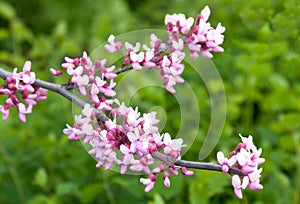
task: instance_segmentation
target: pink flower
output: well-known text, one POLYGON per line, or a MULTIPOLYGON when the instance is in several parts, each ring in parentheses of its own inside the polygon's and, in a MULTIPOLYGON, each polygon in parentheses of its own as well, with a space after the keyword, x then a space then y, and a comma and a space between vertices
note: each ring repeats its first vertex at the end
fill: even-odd
MULTIPOLYGON (((160 122, 158 121, 160 120, 156 119, 156 112, 152 112, 148 113, 144 113, 142 119, 140 121, 143 127, 143 130, 147 133, 149 134, 154 133, 158 131, 158 128, 154 125, 156 125, 160 122)), ((160 136, 158 133, 158 138, 160 138, 158 142, 161 140, 160 136)))
POLYGON ((11 107, 7 104, 3 104, 5 105, 0 105, 0 112, 2 112, 2 120, 6 120, 8 118, 9 114, 9 107, 11 107))
POLYGON ((104 59, 103 60, 95 62, 95 66, 99 69, 102 75, 102 79, 104 77, 108 79, 112 79, 117 77, 117 74, 114 73, 115 67, 114 65, 108 68, 105 67, 106 61, 108 60, 104 59))
POLYGON ((58 76, 62 74, 62 71, 60 70, 55 70, 54 68, 50 68, 51 75, 52 73, 54 76, 58 76))
POLYGON ((121 49, 122 45, 120 42, 116 42, 116 43, 114 42, 115 38, 115 36, 114 35, 110 35, 108 39, 108 43, 110 44, 107 44, 104 46, 107 52, 111 53, 116 52, 117 52, 121 49))
POLYGON ((147 156, 144 156, 142 157, 138 160, 131 160, 130 164, 131 162, 130 170, 138 172, 142 172, 142 171, 148 174, 150 174, 151 170, 150 172, 149 164, 151 163, 151 159, 149 158, 148 160, 147 156))
POLYGON ((61 65, 64 69, 68 69, 67 70, 69 74, 71 75, 71 73, 70 74, 69 72, 71 72, 71 70, 76 67, 79 66, 80 61, 79 58, 74 58, 74 59, 67 57, 64 58, 66 62, 61 65))
POLYGON ((112 89, 115 87, 116 83, 112 80, 110 80, 110 84, 109 84, 104 80, 97 76, 96 75, 95 82, 99 90, 99 92, 100 92, 107 96, 112 97, 116 95, 116 92, 112 89))
POLYGON ((195 173, 192 171, 187 170, 187 168, 185 167, 181 167, 181 169, 180 169, 182 174, 186 176, 191 176, 195 173))
POLYGON ((82 111, 82 115, 88 118, 93 119, 94 113, 94 111, 90 104, 87 103, 87 105, 86 103, 82 111))
POLYGON ((243 180, 244 181, 241 181, 239 176, 237 175, 233 175, 232 178, 232 185, 234 189, 235 195, 240 199, 242 199, 242 189, 245 189, 247 186, 249 182, 249 181, 248 177, 244 177, 243 180))
POLYGON ((235 164, 236 160, 237 160, 235 156, 233 156, 229 159, 224 156, 223 152, 218 152, 217 155, 218 162, 222 165, 222 170, 225 174, 226 173, 229 171, 229 167, 230 167, 235 164))
POLYGON ((139 129, 138 128, 134 128, 133 132, 128 132, 126 136, 127 136, 127 137, 130 142, 134 142, 138 140, 141 136, 139 133, 139 129))
POLYGON ((140 64, 144 59, 144 52, 139 52, 141 53, 137 54, 134 52, 130 52, 130 58, 132 62, 132 65, 133 69, 137 70, 141 70, 142 68, 140 64))
POLYGON ((150 60, 153 60, 154 56, 154 51, 155 50, 151 49, 146 48, 145 56, 144 57, 144 62, 143 60, 142 65, 148 68, 152 68, 156 66, 156 63, 155 63, 150 60))
POLYGON ((173 40, 172 43, 173 48, 176 50, 183 50, 184 46, 184 43, 182 39, 178 39, 178 41, 173 40))
POLYGON ((86 90, 85 85, 86 87, 89 83, 89 77, 86 75, 82 75, 84 76, 78 76, 77 83, 79 90, 82 95, 86 95, 86 90))
POLYGON ((30 114, 32 111, 32 106, 28 106, 28 107, 27 109, 23 103, 19 103, 18 106, 19 116, 20 120, 24 123, 26 122, 26 119, 25 114, 30 114))
POLYGON ((185 15, 181 13, 179 14, 175 14, 171 15, 167 14, 165 18, 165 23, 167 27, 167 31, 172 32, 176 32, 180 31, 181 33, 186 34, 190 31, 191 26, 193 25, 194 19, 190 17, 191 18, 186 19, 185 15))
POLYGON ((150 37, 150 47, 154 49, 155 52, 160 51, 158 50, 164 49, 166 48, 166 44, 162 43, 162 40, 158 38, 157 37, 155 34, 151 34, 150 37))
POLYGON ((218 162, 222 165, 222 171, 226 174, 231 166, 236 168, 242 171, 244 175, 243 178, 243 182, 241 182, 240 177, 235 174, 232 178, 232 183, 235 193, 238 198, 242 199, 242 190, 248 186, 252 190, 260 190, 264 187, 260 184, 260 180, 262 169, 261 167, 258 171, 258 166, 263 163, 266 159, 260 157, 262 150, 261 148, 257 149, 257 148, 253 143, 253 138, 251 135, 248 137, 243 137, 240 133, 240 137, 243 143, 239 143, 235 149, 230 155, 229 159, 226 158, 222 152, 218 152, 217 155, 218 162))
POLYGON ((201 18, 205 23, 207 21, 210 15, 210 10, 208 6, 205 6, 205 7, 197 17, 197 22, 198 24, 201 18))
POLYGON ((134 46, 128 42, 125 42, 125 47, 129 53, 132 52, 137 53, 140 49, 141 45, 138 41, 135 46, 134 46))
POLYGON ((148 179, 142 178, 140 180, 141 183, 145 185, 146 185, 145 192, 148 192, 153 189, 154 185, 156 181, 156 176, 154 174, 150 174, 148 179))
POLYGON ((164 149, 164 153, 169 155, 174 158, 176 158, 180 156, 180 151, 182 146, 183 140, 180 138, 175 139, 171 139, 170 135, 169 133, 165 133, 163 136, 163 140, 165 147, 164 149))
POLYGON ((168 189, 170 186, 170 175, 165 171, 163 175, 164 183, 164 184, 168 189))
POLYGON ((20 75, 23 77, 21 77, 24 83, 27 84, 33 84, 35 80, 35 74, 34 72, 30 72, 31 67, 31 63, 30 61, 26 61, 23 68, 23 73, 20 75))
POLYGON ((259 190, 263 189, 263 187, 260 183, 259 184, 261 175, 262 169, 261 167, 258 171, 257 169, 252 172, 253 173, 248 174, 249 182, 249 188, 252 190, 259 190))

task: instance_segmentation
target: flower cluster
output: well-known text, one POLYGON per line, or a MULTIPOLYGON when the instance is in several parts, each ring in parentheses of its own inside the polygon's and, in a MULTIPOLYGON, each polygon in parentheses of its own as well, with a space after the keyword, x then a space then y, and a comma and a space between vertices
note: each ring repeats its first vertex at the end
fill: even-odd
POLYGON ((188 46, 192 59, 198 58, 198 53, 201 52, 202 56, 208 58, 212 58, 213 56, 210 51, 217 52, 222 52, 224 51, 222 47, 219 46, 224 42, 224 37, 222 34, 226 29, 219 23, 215 29, 211 26, 209 22, 207 22, 210 14, 210 10, 208 6, 206 6, 197 17, 195 21, 191 17, 187 19, 184 14, 180 14, 166 15, 165 20, 166 28, 169 34, 169 40, 174 41, 180 44, 182 44, 181 40, 183 39, 185 44, 188 46), (185 37, 184 39, 179 35, 184 35, 185 37))
POLYGON ((0 104, 0 110, 2 113, 2 119, 4 120, 8 119, 10 108, 18 108, 19 116, 20 120, 25 123, 26 122, 26 118, 25 114, 31 114, 33 106, 37 105, 37 102, 45 100, 47 95, 46 90, 35 85, 34 86, 35 79, 36 81, 35 73, 30 71, 31 69, 31 61, 26 61, 21 72, 17 73, 17 68, 15 68, 12 75, 6 78, 5 82, 0 88, 0 95, 7 95, 8 97, 2 106, 0 104))
MULTIPOLYGON (((109 119, 102 124, 94 123, 96 112, 89 104, 86 104, 81 115, 75 116, 75 123, 72 128, 69 124, 65 130, 64 128, 64 133, 69 135, 69 139, 74 140, 78 140, 83 139, 84 143, 90 144, 91 148, 88 153, 93 155, 98 162, 96 167, 105 166, 106 170, 110 169, 114 163, 120 167, 120 173, 124 174, 128 169, 135 172, 142 172, 149 175, 148 179, 141 179, 140 182, 146 185, 146 192, 150 191, 154 186, 156 179, 156 174, 163 172, 164 183, 166 187, 170 186, 169 174, 167 170, 176 175, 178 174, 177 170, 181 168, 173 164, 176 160, 180 158, 180 152, 183 140, 180 138, 176 139, 172 139, 168 133, 160 134, 156 125, 159 121, 156 117, 155 112, 141 114, 138 110, 138 108, 126 107, 123 102, 121 105, 117 100, 114 101, 119 107, 111 109, 111 113, 114 119, 109 119), (161 152, 170 159, 170 163, 164 163, 155 159, 155 152, 161 152), (116 122, 121 120, 120 125, 116 122)), ((182 174, 187 176, 192 175, 192 172, 183 167, 181 170, 182 174)))
POLYGON ((262 168, 258 169, 258 166, 263 163, 264 163, 265 159, 260 157, 262 150, 261 148, 257 149, 257 148, 253 143, 253 138, 251 135, 247 138, 240 135, 242 142, 238 144, 233 152, 231 152, 229 158, 226 158, 222 152, 218 152, 217 155, 218 162, 222 165, 222 170, 225 174, 229 171, 229 167, 235 167, 241 170, 244 174, 242 181, 238 175, 232 175, 232 183, 235 193, 238 198, 242 199, 242 189, 245 189, 248 185, 251 190, 260 190, 264 188, 260 183, 260 179, 262 168))
MULTIPOLYGON (((104 45, 108 53, 120 51, 121 48, 124 47, 124 57, 123 66, 131 66, 135 70, 141 70, 143 67, 151 69, 152 68, 156 68, 160 70, 161 75, 164 84, 167 90, 172 93, 175 93, 175 89, 172 87, 178 83, 183 83, 184 81, 180 76, 184 69, 184 65, 180 63, 186 55, 181 51, 183 48, 183 43, 179 44, 175 42, 173 48, 169 50, 172 52, 166 55, 167 52, 163 54, 160 53, 164 50, 167 51, 168 47, 165 43, 162 43, 162 40, 158 38, 155 34, 151 34, 150 39, 150 47, 143 45, 141 50, 141 44, 137 42, 134 46, 130 42, 125 42, 123 46, 121 42, 114 42, 116 38, 112 35, 110 35, 108 40, 109 44, 104 45)), ((179 42, 183 42, 182 40, 179 42)))
POLYGON ((153 34, 150 37, 150 47, 143 45, 143 50, 141 50, 141 45, 137 42, 135 46, 125 41, 124 47, 121 42, 115 42, 115 36, 110 35, 108 39, 108 44, 105 45, 105 49, 110 53, 121 51, 122 46, 125 49, 124 54, 124 60, 123 65, 125 66, 129 65, 136 70, 141 70, 143 66, 147 68, 159 68, 163 82, 167 90, 171 93, 175 93, 174 85, 178 83, 183 83, 184 81, 180 76, 184 70, 184 66, 181 62, 185 56, 183 50, 185 43, 189 49, 192 59, 198 58, 198 52, 201 52, 203 57, 210 58, 214 57, 213 56, 210 51, 217 52, 223 52, 224 50, 219 46, 223 43, 224 37, 222 34, 226 29, 219 23, 216 29, 212 28, 209 22, 207 22, 210 12, 209 7, 205 7, 197 17, 195 21, 192 17, 186 19, 185 14, 180 14, 166 15, 165 20, 166 27, 168 34, 168 45, 161 42, 163 41, 153 34), (165 51, 164 55, 159 54, 163 51, 165 51), (168 49, 170 53, 166 54, 168 49))
MULTIPOLYGON (((116 66, 107 67, 105 66, 106 62, 106 59, 101 60, 94 63, 91 60, 88 56, 86 52, 84 52, 82 57, 72 59, 68 57, 64 57, 66 62, 62 64, 62 67, 67 70, 67 74, 71 76, 70 83, 76 85, 80 94, 88 98, 93 106, 100 111, 105 110, 111 110, 111 105, 113 101, 106 98, 107 97, 112 97, 116 95, 115 91, 113 89, 116 83, 112 80, 118 76, 114 72, 116 66)), ((52 74, 56 76, 60 75, 60 70, 56 70, 52 68, 50 70, 52 74)))

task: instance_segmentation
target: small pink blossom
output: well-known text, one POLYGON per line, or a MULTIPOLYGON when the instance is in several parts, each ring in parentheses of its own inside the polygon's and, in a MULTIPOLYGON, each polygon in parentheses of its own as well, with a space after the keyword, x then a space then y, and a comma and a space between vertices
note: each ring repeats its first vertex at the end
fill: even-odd
POLYGON ((236 160, 237 160, 235 156, 234 156, 229 159, 224 156, 223 152, 218 152, 217 155, 218 162, 222 165, 222 170, 225 174, 226 173, 229 171, 229 167, 230 167, 235 164, 236 160))
POLYGON ((170 174, 169 176, 168 172, 165 171, 163 175, 164 183, 164 184, 168 189, 170 186, 170 174))
POLYGON ((102 75, 102 77, 104 77, 108 79, 112 79, 117 77, 117 74, 114 73, 115 67, 114 65, 108 68, 105 67, 106 61, 108 60, 104 59, 100 61, 96 61, 95 63, 96 69, 97 67, 100 71, 102 75))
POLYGON ((55 70, 54 68, 50 68, 51 75, 52 73, 55 77, 56 76, 62 75, 62 71, 60 70, 55 70))
POLYGON ((86 75, 82 75, 84 76, 79 76, 77 80, 77 84, 80 92, 82 95, 86 95, 86 87, 89 83, 89 77, 86 75))
POLYGON ((35 80, 35 74, 34 72, 30 72, 31 67, 31 63, 30 61, 26 61, 23 68, 23 73, 21 74, 21 78, 25 84, 33 84, 35 80))
POLYGON ((131 43, 127 42, 125 42, 125 47, 129 53, 131 52, 138 53, 136 52, 140 51, 140 50, 141 45, 138 41, 134 47, 131 43))
POLYGON ((232 178, 232 185, 234 189, 235 195, 240 199, 242 199, 242 190, 246 188, 249 182, 249 181, 248 177, 244 177, 242 182, 240 178, 238 175, 233 175, 232 178))
POLYGON ((262 164, 266 160, 260 157, 262 150, 261 148, 257 149, 253 142, 253 138, 251 135, 248 137, 243 137, 240 133, 240 137, 242 142, 237 145, 235 149, 230 155, 229 159, 226 158, 222 152, 218 152, 217 155, 218 162, 222 165, 222 172, 227 173, 230 167, 234 167, 242 171, 244 175, 243 177, 243 182, 241 181, 239 176, 235 175, 232 178, 232 184, 234 188, 235 193, 238 198, 242 199, 242 190, 248 186, 252 190, 260 190, 264 187, 260 184, 260 180, 262 169, 261 167, 258 171, 258 166, 262 164))
POLYGON ((18 106, 19 116, 20 120, 24 123, 26 122, 26 119, 25 114, 30 114, 32 110, 32 106, 28 106, 27 109, 23 103, 19 103, 18 106))
POLYGON ((3 104, 5 105, 0 105, 0 112, 2 112, 2 120, 6 120, 8 118, 9 114, 9 107, 11 107, 7 104, 3 104))
POLYGON ((197 17, 197 21, 198 23, 200 19, 201 19, 206 22, 208 19, 210 15, 210 10, 208 6, 205 6, 205 7, 197 17))
POLYGON ((116 42, 116 43, 114 42, 115 38, 115 36, 114 35, 110 35, 108 39, 108 43, 110 44, 107 44, 104 46, 107 52, 111 53, 116 52, 117 52, 121 49, 122 45, 120 42, 116 42))
POLYGON ((132 62, 132 65, 133 69, 137 70, 141 70, 142 68, 143 67, 139 64, 144 60, 144 52, 139 52, 141 53, 137 54, 134 52, 130 52, 130 58, 132 62))
POLYGON ((74 59, 67 57, 64 58, 66 62, 61 65, 63 68, 71 71, 72 69, 78 66, 79 66, 80 61, 79 58, 74 58, 74 59))
POLYGON ((148 179, 142 178, 140 180, 141 183, 145 185, 146 185, 145 192, 148 192, 153 189, 154 185, 156 181, 156 176, 154 174, 150 174, 149 178, 148 179))
POLYGON ((181 167, 181 169, 180 169, 182 174, 186 176, 191 176, 195 173, 192 171, 187 170, 187 168, 185 167, 181 167))

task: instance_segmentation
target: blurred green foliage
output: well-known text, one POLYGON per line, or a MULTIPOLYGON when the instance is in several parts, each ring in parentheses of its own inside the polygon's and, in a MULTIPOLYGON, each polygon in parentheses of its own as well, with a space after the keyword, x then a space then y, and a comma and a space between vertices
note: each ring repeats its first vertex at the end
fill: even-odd
MULTIPOLYGON (((163 23, 165 13, 183 12, 188 16, 194 16, 206 5, 210 6, 212 13, 210 18, 214 27, 219 21, 226 27, 224 48, 226 52, 215 55, 214 61, 218 68, 225 86, 227 101, 227 118, 222 137, 207 161, 214 161, 217 150, 222 150, 229 153, 239 140, 238 133, 246 135, 252 134, 257 145, 263 147, 263 155, 266 159, 262 180, 265 189, 259 192, 246 190, 243 201, 239 201, 232 192, 230 177, 219 173, 196 170, 193 177, 185 178, 178 176, 171 179, 171 189, 166 189, 161 182, 157 183, 155 189, 148 194, 143 192, 144 186, 139 184, 137 176, 124 175, 95 168, 96 163, 78 141, 68 141, 62 130, 66 123, 72 123, 72 104, 53 93, 49 93, 48 100, 35 107, 33 114, 27 117, 27 124, 22 124, 13 110, 8 120, 0 122, 0 203, 28 203, 32 204, 49 203, 147 203, 152 204, 179 203, 300 203, 300 58, 299 54, 300 46, 300 5, 298 0, 286 0, 246 1, 230 0, 200 1, 168 0, 164 1, 114 0, 63 1, 53 0, 44 1, 40 0, 11 0, 0 2, 0 66, 10 71, 15 67, 22 67, 25 60, 31 60, 38 78, 59 83, 63 82, 50 76, 49 67, 59 68, 64 56, 79 57, 83 50, 92 51, 106 40, 110 33, 117 35, 133 30, 148 28, 164 28, 163 23)), ((193 72, 186 69, 184 76, 199 97, 199 107, 201 111, 201 123, 199 134, 192 147, 184 158, 196 161, 210 122, 210 107, 209 96, 203 82, 193 76, 193 72)), ((180 122, 180 114, 177 110, 175 100, 166 92, 147 89, 140 96, 145 109, 158 103, 167 110, 168 120, 165 130, 175 133, 180 122)))

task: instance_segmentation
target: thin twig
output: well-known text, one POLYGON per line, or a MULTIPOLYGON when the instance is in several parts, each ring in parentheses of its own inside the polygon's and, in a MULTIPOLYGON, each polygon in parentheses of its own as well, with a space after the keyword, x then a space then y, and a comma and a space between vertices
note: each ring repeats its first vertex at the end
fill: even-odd
MULTIPOLYGON (((209 162, 199 162, 183 160, 175 160, 168 156, 160 152, 156 151, 151 155, 155 158, 165 163, 166 164, 172 165, 173 164, 177 166, 180 166, 188 168, 198 169, 214 171, 222 172, 222 167, 220 164, 209 162)), ((244 174, 241 170, 234 168, 230 167, 228 173, 231 174, 236 174, 240 176, 243 176, 244 174)))
MULTIPOLYGON (((155 57, 156 57, 163 53, 167 52, 167 50, 171 48, 171 44, 170 43, 168 44, 163 48, 154 54, 154 56, 151 60, 150 58, 150 61, 156 63, 162 60, 163 59, 155 59, 155 57)), ((130 66, 125 66, 120 68, 113 73, 118 74, 131 70, 132 69, 133 69, 132 65, 128 65, 130 66)))
MULTIPOLYGON (((85 108, 84 107, 87 103, 80 98, 70 92, 63 87, 65 87, 64 85, 60 85, 45 81, 38 79, 36 79, 34 83, 34 85, 38 86, 43 88, 57 93, 64 97, 81 108, 85 108)), ((12 75, 12 73, 0 68, 0 77, 5 80, 8 77, 12 75)), ((108 120, 108 117, 103 113, 99 111, 97 115, 101 121, 105 121, 108 120)))

